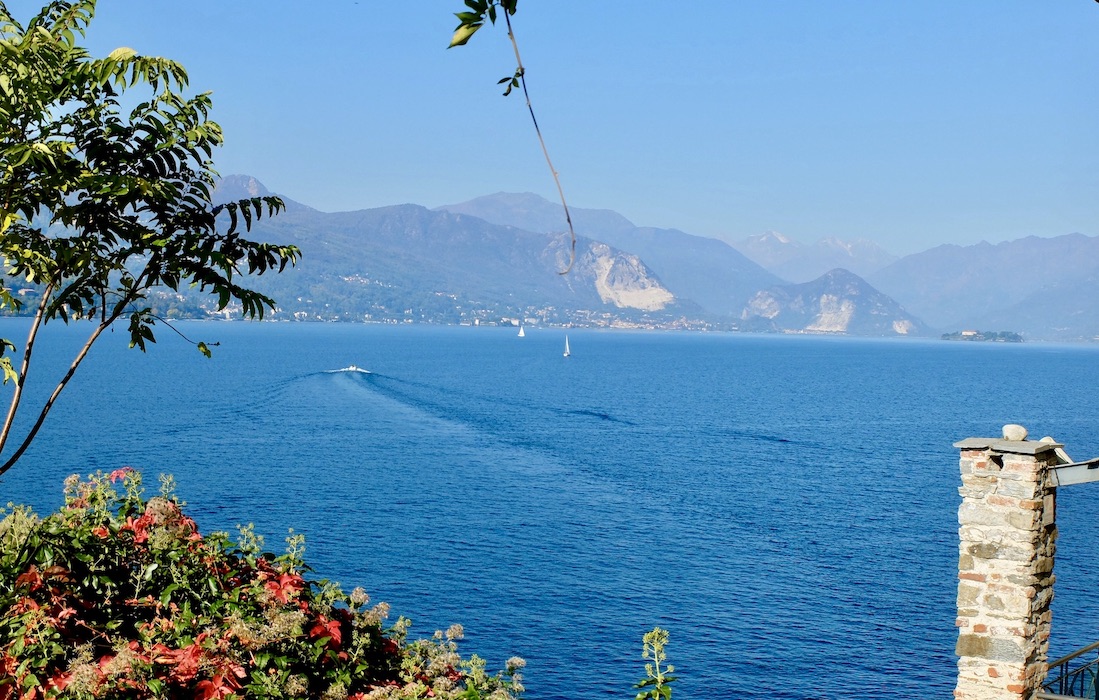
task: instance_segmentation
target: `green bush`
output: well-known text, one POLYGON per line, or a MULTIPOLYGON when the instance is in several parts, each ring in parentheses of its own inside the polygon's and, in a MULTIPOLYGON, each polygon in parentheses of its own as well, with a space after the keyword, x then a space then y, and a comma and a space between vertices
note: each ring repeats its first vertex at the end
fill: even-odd
POLYGON ((202 536, 193 520, 184 515, 167 479, 159 496, 144 500, 139 473, 125 469, 82 480, 75 476, 66 481, 64 507, 42 520, 23 507, 12 507, 0 523, 0 700, 51 698, 278 698, 305 697, 360 700, 388 698, 513 698, 522 692, 519 658, 508 660, 506 671, 490 676, 479 658, 462 659, 457 651, 460 626, 426 640, 407 641, 408 621, 401 617, 393 627, 382 628, 389 609, 385 604, 370 606, 361 588, 346 594, 329 581, 307 579, 301 536, 290 536, 286 553, 278 556, 262 551, 262 540, 246 527, 235 544, 224 532, 202 536))

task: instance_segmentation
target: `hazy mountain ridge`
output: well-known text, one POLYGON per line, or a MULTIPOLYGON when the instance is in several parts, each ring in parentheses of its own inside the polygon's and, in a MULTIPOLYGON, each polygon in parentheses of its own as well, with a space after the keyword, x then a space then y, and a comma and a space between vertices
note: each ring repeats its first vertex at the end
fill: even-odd
POLYGON ((1088 294, 1099 274, 1099 238, 1074 233, 1050 238, 1028 237, 993 245, 985 242, 969 246, 943 245, 905 257, 869 276, 868 281, 903 304, 906 308, 932 325, 947 330, 966 328, 990 328, 1025 331, 1032 337, 1068 339, 1089 338, 1099 335, 1099 322, 1088 320, 1095 315, 1087 312, 1096 306, 1095 297, 1088 294))
POLYGON ((1093 272, 1085 276, 1069 278, 1044 287, 1009 307, 986 313, 972 322, 965 324, 965 328, 998 328, 1011 329, 1032 338, 1055 340, 1099 340, 1099 272, 1093 272))
MULTIPOLYGON (((511 193, 499 192, 462 203, 437 207, 436 210, 475 216, 495 224, 513 226, 534 232, 547 233, 567 232, 568 226, 562 206, 533 193, 511 193)), ((576 208, 570 207, 570 216, 575 231, 579 234, 600 240, 599 235, 606 232, 627 231, 636 227, 627 218, 612 210, 576 208)))
POLYGON ((877 271, 896 261, 897 257, 871 241, 863 239, 843 240, 833 237, 823 238, 810 245, 801 244, 773 230, 763 234, 732 243, 733 247, 750 259, 777 276, 796 283, 812 280, 836 268, 845 269, 864 277, 877 271))
MULTIPOLYGON (((258 222, 254 238, 299 244, 305 255, 298 269, 258 279, 258 286, 279 300, 282 317, 460 323, 509 317, 545 323, 729 328, 880 335, 909 335, 972 328, 1021 331, 1031 338, 1079 339, 1099 336, 1099 310, 1084 291, 1099 285, 1099 239, 1076 234, 1049 239, 1031 237, 997 245, 942 246, 894 261, 865 279, 843 266, 802 284, 788 284, 725 242, 670 229, 639 227, 612 210, 571 209, 578 234, 576 262, 568 275, 557 274, 568 265, 568 237, 561 207, 533 194, 496 194, 432 210, 411 204, 327 214, 290 200, 285 214, 258 222)), ((818 266, 831 256, 880 262, 889 255, 874 245, 828 239, 804 247, 774 232, 753 238, 759 251, 770 247, 775 267, 814 253, 818 266)), ((238 175, 219 186, 218 196, 227 199, 268 194, 256 179, 238 175)))

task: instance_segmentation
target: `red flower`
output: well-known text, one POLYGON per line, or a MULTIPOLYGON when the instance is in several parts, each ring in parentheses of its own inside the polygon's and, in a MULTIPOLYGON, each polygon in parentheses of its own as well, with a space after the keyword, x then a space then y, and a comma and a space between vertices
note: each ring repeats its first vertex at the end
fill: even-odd
POLYGON ((175 666, 171 676, 182 682, 190 681, 197 675, 204 652, 200 644, 208 636, 205 632, 198 636, 193 644, 180 649, 170 649, 162 644, 158 644, 153 647, 153 651, 158 654, 152 658, 156 663, 175 666))
POLYGON ((309 630, 310 637, 314 639, 329 637, 328 648, 335 650, 339 649, 342 639, 342 633, 339 621, 335 620, 330 620, 323 615, 319 615, 317 623, 309 630))
POLYGON ((12 612, 17 615, 32 611, 36 611, 40 609, 38 602, 31 598, 27 597, 22 597, 11 608, 12 612))
POLYGON ((127 466, 122 468, 112 471, 109 476, 110 481, 114 483, 121 479, 124 479, 126 475, 134 471, 132 467, 127 466))
POLYGON ((75 609, 62 604, 59 608, 56 613, 53 614, 51 621, 59 624, 62 623, 69 618, 77 614, 75 609))
POLYGON ((155 524, 155 519, 149 514, 145 514, 136 519, 131 516, 127 517, 126 523, 120 528, 120 532, 129 531, 133 533, 133 540, 135 544, 145 543, 148 539, 148 527, 155 524))
POLYGON ((245 678, 246 674, 243 668, 234 664, 228 666, 228 671, 221 669, 209 680, 202 680, 195 685, 195 700, 208 700, 225 697, 232 694, 241 687, 238 678, 245 678))
POLYGON ((179 526, 182 532, 187 532, 186 539, 190 541, 202 540, 202 536, 198 532, 197 525, 194 520, 185 516, 179 517, 179 526))
POLYGON ((58 691, 63 691, 69 684, 71 682, 72 674, 57 670, 52 677, 48 680, 45 688, 47 692, 52 689, 56 689, 58 691))
POLYGON ((288 603, 291 597, 295 597, 304 587, 304 582, 301 576, 297 574, 290 574, 284 573, 273 579, 266 581, 265 587, 279 602, 284 604, 288 603))
POLYGON ((18 588, 24 585, 28 586, 32 592, 42 587, 43 581, 36 565, 31 565, 25 572, 17 577, 15 583, 15 587, 18 588))

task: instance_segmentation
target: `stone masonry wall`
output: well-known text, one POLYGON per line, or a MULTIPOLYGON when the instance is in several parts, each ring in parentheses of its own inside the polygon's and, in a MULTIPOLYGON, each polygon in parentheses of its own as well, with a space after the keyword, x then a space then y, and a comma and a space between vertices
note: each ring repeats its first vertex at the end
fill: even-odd
POLYGON ((1005 426, 1005 434, 1019 439, 971 438, 954 445, 961 450, 962 503, 958 511, 960 541, 957 627, 958 680, 954 695, 957 700, 1028 700, 1045 677, 1054 580, 1053 569, 1056 533, 1054 521, 1055 491, 1049 467, 1056 463, 1053 443, 1028 441, 1024 432, 1008 431, 1019 426, 1005 426))

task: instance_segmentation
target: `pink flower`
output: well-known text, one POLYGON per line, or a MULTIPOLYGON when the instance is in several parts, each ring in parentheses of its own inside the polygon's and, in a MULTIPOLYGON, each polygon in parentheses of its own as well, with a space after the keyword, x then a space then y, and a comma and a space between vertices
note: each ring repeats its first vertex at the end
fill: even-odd
POLYGON ((125 479, 126 475, 134 471, 132 467, 127 466, 113 471, 109 474, 109 478, 112 483, 114 483, 121 479, 125 479))

